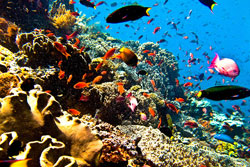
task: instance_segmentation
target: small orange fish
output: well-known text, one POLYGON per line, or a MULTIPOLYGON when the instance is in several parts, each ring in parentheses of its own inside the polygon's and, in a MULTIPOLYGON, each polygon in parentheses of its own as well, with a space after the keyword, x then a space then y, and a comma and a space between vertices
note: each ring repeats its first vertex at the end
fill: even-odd
POLYGON ((101 75, 106 75, 107 73, 107 71, 103 71, 102 70, 101 75))
POLYGON ((179 81, 176 77, 175 81, 176 83, 176 87, 180 86, 179 85, 179 81))
POLYGON ((152 109, 154 108, 148 107, 148 110, 150 114, 154 117, 155 117, 155 111, 152 109))
POLYGON ((189 37, 188 36, 184 36, 183 39, 188 39, 189 37))
POLYGON ((72 77, 72 73, 68 78, 67 81, 67 85, 70 81, 71 82, 73 75, 72 77))
POLYGON ((111 26, 109 25, 105 27, 107 28, 105 29, 107 29, 111 26))
POLYGON ((153 53, 148 53, 148 56, 155 56, 157 54, 153 53))
POLYGON ((84 46, 80 49, 79 53, 83 53, 81 52, 86 48, 84 46))
POLYGON ((65 76, 65 71, 60 70, 58 74, 58 77, 60 80, 64 78, 65 76))
POLYGON ((180 102, 181 103, 186 101, 182 98, 177 98, 174 100, 180 102))
POLYGON ((70 13, 72 16, 76 16, 74 17, 81 15, 77 12, 72 12, 70 13))
POLYGON ((160 116, 159 121, 159 123, 157 127, 159 129, 161 126, 162 122, 162 118, 160 116))
POLYGON ((52 90, 46 90, 43 92, 49 93, 50 95, 51 91, 52 90))
POLYGON ((68 40, 73 38, 77 36, 78 35, 78 31, 73 32, 72 34, 68 35, 66 35, 66 39, 68 40))
POLYGON ((61 69, 62 60, 61 59, 58 63, 58 67, 61 69))
POLYGON ((153 66, 152 62, 148 60, 145 60, 146 64, 147 63, 151 66, 153 66))
POLYGON ((102 76, 98 76, 94 78, 92 82, 92 84, 94 84, 100 82, 103 77, 102 76))
POLYGON ((66 58, 67 59, 69 59, 67 58, 71 56, 71 55, 67 53, 66 49, 65 48, 62 44, 58 42, 54 42, 54 45, 57 50, 63 54, 66 58))
POLYGON ((89 87, 90 83, 83 82, 79 82, 77 83, 72 87, 75 89, 81 89, 87 87, 89 87))
POLYGON ((96 68, 95 67, 96 72, 101 68, 104 62, 105 61, 103 61, 99 63, 96 68))
POLYGON ((66 111, 74 116, 76 116, 80 115, 81 112, 75 109, 69 109, 66 111))
POLYGON ((73 48, 74 47, 78 48, 78 43, 79 45, 80 41, 78 38, 75 38, 76 42, 73 44, 73 48))
POLYGON ((115 54, 116 48, 111 48, 111 50, 110 48, 102 58, 104 60, 106 60, 113 56, 114 52, 115 54))
POLYGON ((71 5, 77 3, 73 0, 69 0, 69 4, 71 5))
POLYGON ((176 107, 174 107, 176 106, 171 103, 167 103, 165 100, 165 105, 171 110, 177 113, 178 115, 179 111, 176 107))
POLYGON ((186 82, 188 83, 184 83, 183 86, 184 87, 190 87, 194 84, 190 82, 186 82))
POLYGON ((157 34, 155 33, 157 32, 162 28, 160 27, 156 27, 153 32, 153 34, 157 34))
POLYGON ((119 82, 115 84, 119 85, 118 86, 118 91, 120 94, 121 96, 125 91, 125 90, 123 86, 124 84, 121 82, 119 82))
POLYGON ((145 92, 143 92, 143 96, 148 97, 146 98, 150 98, 150 95, 145 92))
POLYGON ((155 91, 157 90, 156 85, 154 80, 150 80, 151 83, 155 91))
POLYGON ((45 35, 49 37, 56 35, 53 33, 50 33, 48 34, 45 35))
POLYGON ((151 51, 148 50, 144 50, 143 53, 147 53, 151 51))

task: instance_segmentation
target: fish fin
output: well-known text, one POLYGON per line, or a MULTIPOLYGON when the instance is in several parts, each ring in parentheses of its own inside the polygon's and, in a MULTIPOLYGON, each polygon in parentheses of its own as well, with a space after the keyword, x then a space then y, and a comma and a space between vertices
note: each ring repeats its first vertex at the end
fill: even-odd
POLYGON ((212 12, 214 7, 214 6, 218 4, 215 2, 211 5, 211 7, 210 8, 212 12))
POLYGON ((95 9, 96 9, 96 6, 92 7, 95 9))
POLYGON ((25 159, 23 160, 22 160, 15 162, 10 165, 10 167, 28 167, 27 162, 32 159, 25 159))
POLYGON ((150 16, 149 11, 153 8, 147 8, 146 13, 147 16, 150 16))
POLYGON ((219 56, 216 52, 215 54, 216 54, 209 67, 207 68, 212 68, 216 67, 216 64, 219 60, 219 56))
POLYGON ((199 98, 202 96, 202 91, 199 91, 196 96, 199 98))

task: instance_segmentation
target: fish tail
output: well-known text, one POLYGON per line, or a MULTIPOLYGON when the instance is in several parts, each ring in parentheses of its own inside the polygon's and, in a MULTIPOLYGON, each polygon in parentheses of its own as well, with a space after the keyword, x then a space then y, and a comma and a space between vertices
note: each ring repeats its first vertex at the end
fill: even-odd
POLYGON ((217 62, 219 61, 219 57, 217 53, 214 54, 216 54, 209 67, 207 68, 214 68, 215 67, 217 62))
POLYGON ((202 96, 202 91, 199 91, 196 96, 199 98, 202 96))
POLYGON ((213 13, 213 9, 216 4, 217 6, 217 3, 215 1, 211 6, 210 8, 213 13))
POLYGON ((149 16, 150 16, 149 11, 153 8, 147 8, 146 11, 146 15, 149 16))
POLYGON ((68 35, 66 35, 66 39, 69 40, 70 38, 70 36, 68 35))

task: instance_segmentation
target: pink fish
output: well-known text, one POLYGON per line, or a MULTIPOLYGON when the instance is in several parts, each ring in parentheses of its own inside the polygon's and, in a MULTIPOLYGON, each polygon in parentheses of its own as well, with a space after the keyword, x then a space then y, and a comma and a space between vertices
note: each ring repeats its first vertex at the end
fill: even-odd
POLYGON ((219 55, 216 53, 215 53, 216 55, 212 61, 209 67, 207 68, 215 68, 215 70, 219 72, 219 74, 229 77, 234 78, 238 76, 240 72, 240 71, 237 65, 234 60, 228 58, 224 58, 220 60, 219 55))
POLYGON ((130 96, 129 99, 130 104, 128 104, 128 106, 132 111, 133 113, 135 109, 135 108, 138 104, 138 103, 135 97, 134 96, 130 96))

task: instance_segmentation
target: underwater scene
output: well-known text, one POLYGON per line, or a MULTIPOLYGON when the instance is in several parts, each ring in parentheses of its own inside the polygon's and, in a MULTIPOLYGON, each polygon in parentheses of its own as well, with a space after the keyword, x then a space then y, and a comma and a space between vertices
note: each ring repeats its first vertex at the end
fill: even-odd
POLYGON ((154 0, 150 1, 112 0, 107 1, 91 0, 0 0, 0 167, 250 167, 250 73, 250 19, 250 0, 154 0))

